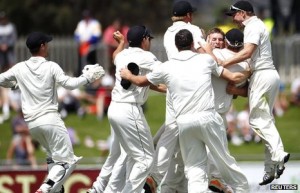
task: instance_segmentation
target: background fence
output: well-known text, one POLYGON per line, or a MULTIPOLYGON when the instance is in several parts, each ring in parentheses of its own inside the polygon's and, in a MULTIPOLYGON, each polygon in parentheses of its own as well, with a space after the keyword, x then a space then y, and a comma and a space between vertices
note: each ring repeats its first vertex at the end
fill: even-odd
MULTIPOLYGON (((274 38, 272 42, 274 64, 279 72, 280 75, 283 82, 288 84, 292 82, 296 77, 300 77, 300 35, 293 35, 293 36, 274 38)), ((73 38, 68 36, 64 37, 59 36, 54 38, 50 45, 50 53, 49 60, 52 60, 56 62, 63 68, 65 72, 73 76, 77 70, 78 64, 77 45, 73 38)), ((158 59, 163 62, 167 60, 167 57, 162 43, 164 38, 161 36, 155 36, 152 42, 151 50, 158 59)), ((25 45, 25 37, 20 37, 16 45, 16 61, 20 61, 25 60, 30 57, 29 51, 27 49, 25 45)), ((107 47, 101 43, 98 47, 97 51, 98 63, 102 65, 107 71, 110 64, 107 47)))

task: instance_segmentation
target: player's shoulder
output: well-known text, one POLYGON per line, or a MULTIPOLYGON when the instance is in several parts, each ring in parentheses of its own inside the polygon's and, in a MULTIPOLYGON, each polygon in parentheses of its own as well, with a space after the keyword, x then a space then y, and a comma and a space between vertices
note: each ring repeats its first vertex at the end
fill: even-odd
POLYGON ((214 58, 209 54, 205 53, 200 53, 200 55, 199 53, 197 57, 201 58, 201 59, 211 63, 211 62, 215 62, 214 58))

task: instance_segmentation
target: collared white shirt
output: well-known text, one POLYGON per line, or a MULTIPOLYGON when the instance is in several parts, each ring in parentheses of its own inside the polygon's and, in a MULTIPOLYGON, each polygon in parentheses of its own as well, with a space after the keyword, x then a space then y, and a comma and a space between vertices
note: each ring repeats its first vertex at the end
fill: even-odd
POLYGON ((153 84, 157 85, 161 83, 166 85, 168 89, 172 102, 176 117, 182 115, 198 113, 203 111, 210 110, 214 109, 214 94, 211 83, 212 72, 218 76, 222 73, 224 67, 218 67, 216 62, 210 55, 206 54, 199 54, 188 50, 186 51, 182 51, 180 52, 170 60, 160 65, 156 66, 152 72, 146 75, 148 80, 153 84))
POLYGON ((252 54, 250 63, 252 71, 267 69, 275 69, 273 63, 271 45, 269 37, 269 33, 265 25, 260 19, 255 16, 253 16, 243 22, 244 26, 245 24, 244 33, 244 44, 249 43, 251 43, 257 45, 257 48, 253 54, 252 54))
MULTIPOLYGON (((229 82, 224 79, 219 77, 213 76, 212 77, 212 83, 215 96, 215 107, 217 112, 220 113, 225 113, 229 111, 232 102, 232 98, 233 96, 229 94, 227 94, 226 89, 228 83, 229 82)), ((236 53, 228 49, 224 48, 225 49, 214 49, 213 52, 216 57, 221 60, 225 60, 234 56, 236 53)), ((230 67, 226 68, 232 72, 239 72, 244 71, 246 70, 248 65, 247 62, 240 62, 240 63, 229 66, 230 67)), ((247 81, 243 82, 246 83, 246 82, 247 81)))
POLYGON ((116 78, 114 87, 112 91, 112 101, 117 102, 133 103, 137 103, 141 105, 144 104, 148 97, 149 86, 145 87, 140 87, 132 84, 127 91, 121 86, 120 81, 121 83, 120 71, 122 68, 126 68, 130 62, 136 63, 139 67, 139 75, 145 75, 153 70, 153 66, 161 63, 152 53, 148 51, 144 51, 143 49, 136 47, 130 47, 125 49, 116 55, 114 62, 116 68, 116 72, 115 76, 116 78))
POLYGON ((201 47, 200 43, 203 44, 205 44, 206 43, 203 37, 203 35, 199 27, 190 23, 188 23, 181 21, 176 21, 178 22, 173 22, 172 26, 170 26, 167 30, 164 35, 164 45, 168 58, 169 59, 170 59, 178 53, 178 50, 175 44, 175 37, 176 33, 182 29, 186 29, 190 31, 192 33, 194 42, 194 46, 195 50, 196 50, 201 47))

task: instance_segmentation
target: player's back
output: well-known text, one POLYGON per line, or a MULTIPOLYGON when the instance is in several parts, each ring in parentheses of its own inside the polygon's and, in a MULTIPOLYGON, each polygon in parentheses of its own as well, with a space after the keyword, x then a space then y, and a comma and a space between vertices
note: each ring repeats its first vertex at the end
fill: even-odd
POLYGON ((178 22, 174 22, 173 25, 168 28, 164 35, 164 45, 168 58, 169 59, 170 59, 178 53, 178 50, 175 44, 175 37, 176 33, 182 29, 187 29, 192 33, 194 42, 194 48, 197 50, 200 46, 200 41, 201 43, 205 42, 203 35, 199 27, 196 26, 192 24, 181 21, 176 21, 178 22))
POLYGON ((130 47, 124 50, 117 54, 114 63, 116 67, 116 72, 115 76, 116 78, 114 87, 112 91, 112 101, 119 102, 123 102, 143 104, 147 100, 149 87, 141 87, 131 84, 131 86, 126 90, 121 86, 120 81, 121 83, 120 70, 123 68, 127 68, 127 65, 132 62, 137 64, 139 68, 139 75, 145 75, 151 71, 152 71, 154 65, 160 64, 161 62, 157 60, 157 58, 150 52, 137 47, 130 47))

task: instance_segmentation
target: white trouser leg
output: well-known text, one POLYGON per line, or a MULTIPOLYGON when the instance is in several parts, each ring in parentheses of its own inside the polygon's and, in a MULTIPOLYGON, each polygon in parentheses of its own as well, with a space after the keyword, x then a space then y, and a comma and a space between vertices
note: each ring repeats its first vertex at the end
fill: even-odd
POLYGON ((168 170, 161 183, 161 193, 172 193, 176 192, 179 193, 187 193, 188 191, 187 184, 187 180, 184 173, 184 165, 179 145, 179 140, 178 142, 175 149, 175 153, 173 157, 171 159, 170 164, 168 170))
POLYGON ((203 112, 193 115, 180 116, 178 119, 179 133, 180 145, 185 166, 185 170, 188 181, 188 192, 198 193, 207 191, 208 186, 206 173, 207 159, 207 154, 205 145, 208 147, 216 163, 216 166, 224 179, 236 192, 243 193, 249 192, 249 188, 247 179, 238 166, 235 160, 224 146, 225 130, 221 116, 213 111, 211 112, 203 112))
POLYGON ((117 193, 121 192, 124 187, 126 179, 126 171, 127 155, 125 151, 121 147, 121 153, 119 157, 114 165, 109 181, 105 190, 104 193, 117 193))
POLYGON ((282 161, 284 157, 287 153, 284 150, 282 141, 274 122, 274 118, 272 113, 275 101, 275 97, 277 96, 280 82, 279 77, 277 71, 273 70, 265 70, 256 72, 251 78, 250 83, 249 99, 250 111, 250 116, 249 121, 252 129, 262 138, 265 143, 266 148, 268 152, 266 150, 265 167, 265 171, 268 172, 273 169, 273 165, 277 163, 282 161))
POLYGON ((153 143, 155 147, 156 147, 159 140, 162 134, 163 132, 164 134, 165 128, 165 122, 159 129, 156 133, 153 138, 153 143))
POLYGON ((121 153, 120 147, 120 143, 119 142, 116 138, 114 133, 112 129, 111 128, 112 141, 109 154, 103 166, 102 167, 100 172, 99 175, 96 180, 93 184, 93 187, 100 193, 104 192, 105 189, 109 181, 115 164, 119 158, 121 153))
POLYGON ((124 149, 128 156, 127 161, 132 166, 130 171, 126 169, 126 173, 128 176, 126 183, 122 192, 126 193, 133 192, 140 193, 142 190, 147 177, 151 169, 153 164, 153 160, 154 148, 152 140, 152 136, 141 107, 139 105, 123 103, 119 103, 111 102, 108 112, 108 117, 111 125, 114 130, 115 134, 121 145, 124 149))
POLYGON ((165 130, 161 135, 156 147, 154 159, 154 165, 152 170, 151 171, 151 175, 159 186, 168 169, 172 158, 174 155, 174 151, 175 147, 178 142, 178 128, 176 122, 171 123, 173 124, 165 125, 165 130))

